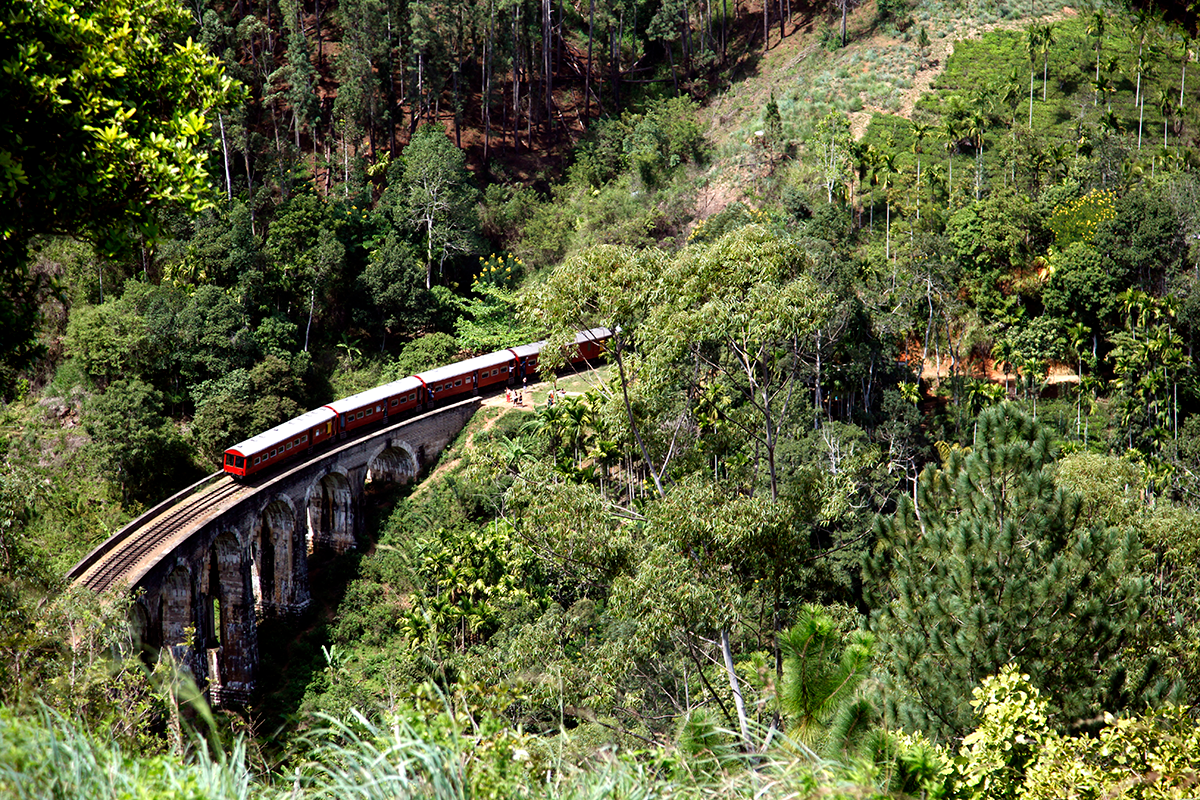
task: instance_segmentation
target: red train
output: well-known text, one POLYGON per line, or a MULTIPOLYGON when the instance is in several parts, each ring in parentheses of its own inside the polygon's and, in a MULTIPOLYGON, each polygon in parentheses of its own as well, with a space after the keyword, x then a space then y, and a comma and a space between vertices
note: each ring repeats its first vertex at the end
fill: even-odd
MULTIPOLYGON (((238 477, 249 476, 263 470, 272 469, 337 438, 343 438, 356 429, 429 408, 435 404, 460 395, 476 394, 490 386, 502 384, 519 385, 525 377, 536 374, 539 355, 546 342, 540 341, 503 350, 436 368, 361 392, 305 413, 229 448, 224 455, 224 471, 238 477)), ((606 327, 577 332, 570 363, 592 360, 601 355, 611 334, 606 327)))

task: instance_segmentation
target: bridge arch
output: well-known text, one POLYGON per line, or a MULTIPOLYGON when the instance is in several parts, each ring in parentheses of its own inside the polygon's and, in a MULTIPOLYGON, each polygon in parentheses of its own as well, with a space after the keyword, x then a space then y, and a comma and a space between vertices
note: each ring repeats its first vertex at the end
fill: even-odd
POLYGON ((306 493, 308 531, 307 536, 307 552, 312 553, 326 549, 332 549, 339 554, 355 548, 355 504, 356 493, 350 478, 345 472, 336 469, 327 471, 311 484, 306 493))
POLYGON ((415 478, 420 468, 417 452, 408 442, 401 440, 389 440, 371 454, 367 464, 366 483, 379 481, 406 484, 415 478))
POLYGON ((260 616, 269 617, 300 613, 309 604, 305 534, 298 522, 298 516, 291 498, 283 494, 277 494, 272 497, 259 515, 253 530, 250 545, 251 581, 256 610, 260 616))

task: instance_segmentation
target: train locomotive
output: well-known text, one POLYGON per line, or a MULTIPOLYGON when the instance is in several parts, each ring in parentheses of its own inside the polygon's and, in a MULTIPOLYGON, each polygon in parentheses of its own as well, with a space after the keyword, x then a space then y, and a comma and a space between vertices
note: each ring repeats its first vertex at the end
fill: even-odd
MULTIPOLYGON (((223 470, 236 478, 244 478, 266 470, 271 470, 333 441, 348 438, 355 430, 375 424, 384 424, 463 395, 477 394, 490 387, 500 385, 520 386, 523 380, 537 372, 539 355, 546 344, 545 340, 513 347, 439 367, 366 390, 312 410, 230 447, 224 452, 223 470)), ((568 362, 574 364, 595 359, 603 353, 611 332, 604 327, 577 332, 568 362)))

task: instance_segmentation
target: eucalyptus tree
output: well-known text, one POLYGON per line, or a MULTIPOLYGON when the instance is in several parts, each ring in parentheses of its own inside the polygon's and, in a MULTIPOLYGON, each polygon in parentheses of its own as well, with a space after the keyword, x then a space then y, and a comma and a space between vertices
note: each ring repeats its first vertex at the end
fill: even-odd
MULTIPOLYGON (((802 363, 799 357, 819 335, 830 300, 807 273, 810 261, 797 242, 759 225, 749 225, 730 232, 706 247, 686 249, 665 269, 659 281, 647 329, 651 355, 661 380, 684 369, 693 382, 704 372, 719 376, 754 416, 730 415, 729 421, 762 446, 767 464, 768 484, 772 500, 780 496, 776 458, 781 420, 793 413, 802 363)), ((814 404, 820 404, 820 356, 817 350, 817 373, 813 389, 814 404)))
POLYGON ((432 288, 435 260, 440 272, 449 258, 471 252, 476 246, 477 219, 474 205, 477 192, 472 184, 463 152, 452 143, 438 125, 426 125, 419 129, 390 171, 387 204, 391 206, 394 223, 400 226, 404 219, 415 224, 422 235, 425 254, 425 289, 432 288))
POLYGON ((539 365, 545 370, 563 365, 563 348, 573 341, 576 332, 600 326, 608 328, 612 335, 609 351, 617 364, 624 408, 632 437, 653 480, 658 494, 665 495, 661 474, 642 436, 630 399, 630 386, 639 376, 631 371, 628 359, 631 348, 644 335, 644 323, 651 310, 652 290, 663 267, 663 256, 652 250, 640 252, 625 246, 600 245, 573 255, 551 273, 549 279, 527 291, 521 299, 524 314, 532 322, 549 331, 549 344, 543 350, 539 365))
POLYGON ((317 132, 316 125, 319 120, 320 110, 316 93, 319 77, 312 63, 309 45, 302 19, 303 8, 300 0, 280 0, 280 9, 287 31, 287 49, 288 65, 276 71, 270 78, 272 84, 286 83, 288 87, 284 95, 292 108, 295 149, 301 151, 301 128, 309 128, 313 135, 315 151, 317 132))
POLYGON ((849 122, 845 115, 837 111, 832 111, 818 122, 810 147, 817 157, 823 184, 826 190, 828 203, 833 204, 836 190, 853 176, 852 150, 853 140, 850 133, 849 122))

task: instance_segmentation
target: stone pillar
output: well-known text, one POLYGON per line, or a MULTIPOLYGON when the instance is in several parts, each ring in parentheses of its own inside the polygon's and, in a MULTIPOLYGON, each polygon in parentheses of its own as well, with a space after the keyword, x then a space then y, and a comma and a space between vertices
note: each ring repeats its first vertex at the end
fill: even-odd
POLYGON ((214 674, 210 674, 210 696, 215 705, 241 704, 249 701, 255 686, 254 678, 258 664, 257 631, 255 622, 249 551, 233 533, 222 533, 214 542, 212 554, 218 585, 209 589, 219 601, 219 644, 214 655, 211 651, 208 659, 218 667, 214 674))

